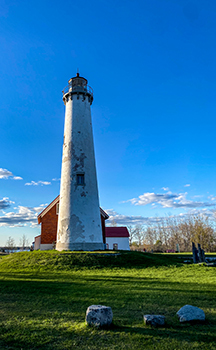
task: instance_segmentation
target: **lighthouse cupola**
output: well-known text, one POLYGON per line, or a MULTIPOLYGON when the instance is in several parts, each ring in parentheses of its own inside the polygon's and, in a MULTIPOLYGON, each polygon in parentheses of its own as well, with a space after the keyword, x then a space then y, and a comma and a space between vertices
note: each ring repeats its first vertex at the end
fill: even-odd
POLYGON ((91 105, 93 101, 93 90, 88 84, 88 83, 87 79, 84 78, 79 76, 79 73, 77 73, 76 77, 71 78, 68 82, 68 84, 64 89, 62 92, 63 92, 63 100, 65 104, 72 95, 76 94, 77 96, 82 95, 83 99, 87 97, 91 105))

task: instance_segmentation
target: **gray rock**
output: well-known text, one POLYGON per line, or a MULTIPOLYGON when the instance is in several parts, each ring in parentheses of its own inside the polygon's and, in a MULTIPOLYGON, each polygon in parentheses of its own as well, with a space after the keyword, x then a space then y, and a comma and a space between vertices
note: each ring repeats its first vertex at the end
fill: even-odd
POLYGON ((197 307, 189 305, 184 305, 177 313, 178 318, 179 316, 179 321, 182 322, 199 321, 204 321, 205 319, 205 314, 203 310, 197 307))
POLYGON ((144 323, 147 325, 155 326, 155 327, 159 326, 163 326, 165 323, 165 316, 159 315, 144 315, 144 323))
POLYGON ((90 306, 89 306, 86 312, 86 323, 91 326, 98 327, 108 326, 112 323, 113 315, 111 307, 100 305, 92 305, 90 306))

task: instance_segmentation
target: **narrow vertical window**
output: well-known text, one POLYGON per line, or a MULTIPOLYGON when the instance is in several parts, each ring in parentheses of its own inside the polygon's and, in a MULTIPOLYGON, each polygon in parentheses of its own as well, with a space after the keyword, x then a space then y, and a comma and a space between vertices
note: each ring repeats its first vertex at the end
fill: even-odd
POLYGON ((56 213, 58 216, 59 212, 59 203, 57 203, 56 206, 56 213))
POLYGON ((77 185, 84 185, 84 174, 77 174, 76 181, 77 179, 77 185))

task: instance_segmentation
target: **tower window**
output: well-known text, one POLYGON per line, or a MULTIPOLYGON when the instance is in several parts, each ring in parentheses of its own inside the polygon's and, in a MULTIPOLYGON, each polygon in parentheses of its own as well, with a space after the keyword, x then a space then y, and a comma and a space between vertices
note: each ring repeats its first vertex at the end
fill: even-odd
POLYGON ((78 174, 76 175, 77 185, 84 185, 84 174, 78 174))
POLYGON ((59 212, 59 203, 57 203, 56 206, 56 213, 58 216, 59 212))

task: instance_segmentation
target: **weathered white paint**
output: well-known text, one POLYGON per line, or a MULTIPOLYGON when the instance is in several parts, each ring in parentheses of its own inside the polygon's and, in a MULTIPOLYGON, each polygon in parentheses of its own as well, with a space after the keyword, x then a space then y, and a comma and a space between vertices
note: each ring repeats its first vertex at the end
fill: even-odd
POLYGON ((130 250, 129 243, 129 238, 127 237, 106 237, 106 242, 109 246, 108 249, 113 250, 113 244, 117 243, 118 245, 118 250, 130 250))
POLYGON ((90 100, 85 94, 78 94, 70 95, 66 102, 64 137, 61 179, 59 214, 56 250, 91 250, 104 249, 101 224, 97 183, 94 149, 92 128, 90 100), (76 174, 84 174, 85 180, 84 185, 77 185, 76 174))

